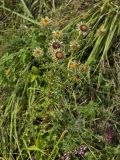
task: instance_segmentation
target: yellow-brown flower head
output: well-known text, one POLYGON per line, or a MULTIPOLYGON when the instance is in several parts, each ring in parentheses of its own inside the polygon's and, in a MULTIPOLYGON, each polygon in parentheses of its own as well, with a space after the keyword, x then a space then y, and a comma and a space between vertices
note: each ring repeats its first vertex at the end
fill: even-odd
POLYGON ((77 62, 73 61, 70 62, 70 67, 69 65, 70 69, 75 70, 79 67, 79 64, 77 62))
POLYGON ((74 75, 73 79, 76 81, 82 80, 81 79, 79 75, 78 75, 74 75))
POLYGON ((43 18, 41 18, 40 24, 43 26, 48 26, 50 24, 51 20, 47 17, 43 18))
POLYGON ((80 46, 79 45, 77 41, 76 40, 72 40, 74 41, 71 41, 70 45, 71 49, 75 50, 76 49, 80 46))
POLYGON ((61 37, 61 31, 57 30, 55 31, 53 31, 53 36, 58 39, 61 37))
POLYGON ((104 25, 101 25, 97 31, 97 35, 101 35, 105 33, 106 29, 105 29, 104 25))
POLYGON ((84 64, 81 69, 82 72, 88 72, 89 70, 89 66, 85 64, 84 64))
POLYGON ((41 48, 36 48, 33 53, 33 55, 35 58, 39 58, 39 57, 43 56, 43 50, 42 52, 41 48))

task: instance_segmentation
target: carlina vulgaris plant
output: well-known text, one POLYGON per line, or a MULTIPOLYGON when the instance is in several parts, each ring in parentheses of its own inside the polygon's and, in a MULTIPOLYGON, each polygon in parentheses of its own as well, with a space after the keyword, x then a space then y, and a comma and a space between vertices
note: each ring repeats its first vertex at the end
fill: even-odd
POLYGON ((73 50, 75 50, 79 48, 79 44, 77 40, 72 40, 70 43, 70 48, 73 50))
POLYGON ((86 36, 87 35, 89 31, 89 27, 88 24, 81 22, 78 24, 77 25, 77 30, 78 30, 80 35, 86 36))
POLYGON ((59 50, 62 46, 62 42, 61 42, 57 40, 53 40, 50 44, 53 49, 55 50, 59 50))
MULTIPOLYGON (((85 63, 89 65, 98 63, 97 68, 101 62, 105 59, 107 59, 107 55, 111 45, 113 39, 116 35, 117 34, 120 27, 119 26, 119 21, 115 21, 118 19, 119 19, 119 14, 118 7, 116 10, 114 6, 113 7, 109 6, 109 3, 100 2, 102 3, 98 4, 102 6, 96 10, 98 11, 93 12, 93 10, 92 10, 89 12, 91 16, 90 18, 88 14, 88 16, 85 21, 88 26, 90 26, 88 32, 90 33, 86 36, 85 36, 83 40, 85 41, 86 45, 82 48, 80 50, 78 55, 77 56, 78 59, 83 59, 85 55, 87 58, 85 63), (91 49, 92 49, 88 54, 88 50, 91 49), (91 19, 88 19, 89 18, 91 19)), ((79 30, 80 24, 79 23, 78 27, 79 30)), ((87 29, 87 28, 88 27, 84 28, 87 29)))
POLYGON ((60 30, 57 30, 53 31, 53 37, 57 39, 58 39, 62 36, 62 32, 60 30))
POLYGON ((55 52, 55 58, 58 60, 60 60, 64 59, 65 56, 63 52, 59 50, 55 52))
POLYGON ((52 51, 51 55, 52 59, 56 62, 60 62, 64 60, 66 56, 64 52, 65 51, 63 51, 60 49, 55 49, 57 50, 52 51))
POLYGON ((73 76, 73 80, 76 81, 80 81, 81 79, 80 75, 76 74, 73 76))
POLYGON ((61 44, 57 42, 53 42, 52 45, 53 49, 58 49, 62 46, 59 45, 61 44))
POLYGON ((41 48, 38 47, 34 49, 33 53, 33 57, 38 58, 42 57, 43 56, 43 52, 41 48))
POLYGON ((41 26, 46 27, 51 23, 51 19, 50 19, 46 16, 45 18, 41 18, 40 24, 41 26))
POLYGON ((74 60, 73 60, 69 62, 68 67, 72 70, 74 71, 78 69, 79 67, 79 63, 74 60))
POLYGON ((81 68, 81 70, 83 73, 87 73, 89 70, 89 65, 85 64, 83 64, 81 68))

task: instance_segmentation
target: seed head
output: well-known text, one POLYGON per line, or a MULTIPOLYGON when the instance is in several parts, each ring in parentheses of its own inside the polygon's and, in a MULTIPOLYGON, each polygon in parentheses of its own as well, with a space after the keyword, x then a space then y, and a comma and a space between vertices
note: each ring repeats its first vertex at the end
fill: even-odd
POLYGON ((62 45, 58 42, 54 41, 52 44, 52 48, 55 49, 59 49, 61 46, 62 45))
POLYGON ((87 34, 89 30, 89 29, 88 25, 84 23, 81 23, 77 25, 77 29, 81 35, 82 34, 83 36, 87 35, 87 34))
POLYGON ((64 57, 64 55, 62 51, 57 51, 55 54, 55 58, 58 60, 62 60, 64 57))
POLYGON ((83 32, 88 32, 89 29, 87 25, 85 24, 81 24, 80 26, 80 30, 83 32))

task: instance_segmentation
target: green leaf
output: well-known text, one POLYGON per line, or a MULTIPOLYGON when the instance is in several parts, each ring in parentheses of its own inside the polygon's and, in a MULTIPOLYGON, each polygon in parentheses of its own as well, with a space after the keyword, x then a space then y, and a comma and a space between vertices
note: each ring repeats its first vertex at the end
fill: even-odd
POLYGON ((25 0, 21 0, 22 5, 25 13, 28 17, 33 17, 25 2, 23 1, 25 0))
POLYGON ((32 23, 33 24, 35 24, 39 26, 40 28, 40 23, 28 17, 18 13, 14 11, 11 11, 10 9, 3 6, 0 6, 0 8, 1 8, 16 15, 24 19, 25 20, 26 20, 32 23))
POLYGON ((44 152, 36 146, 34 145, 29 147, 28 147, 23 150, 36 151, 41 152, 43 154, 47 154, 44 152))
POLYGON ((33 67, 31 69, 33 74, 37 75, 39 73, 39 69, 35 66, 31 66, 33 67))

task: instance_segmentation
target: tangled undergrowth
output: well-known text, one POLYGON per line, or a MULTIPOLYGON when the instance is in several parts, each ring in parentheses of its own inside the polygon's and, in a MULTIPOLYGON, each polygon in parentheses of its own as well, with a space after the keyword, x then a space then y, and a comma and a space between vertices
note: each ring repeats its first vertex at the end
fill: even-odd
MULTIPOLYGON (((57 9, 54 4, 45 3, 50 7, 52 6, 52 11, 46 9, 42 16, 38 15, 37 20, 31 19, 37 15, 27 7, 25 15, 18 13, 22 9, 13 11, 10 19, 15 18, 16 22, 13 28, 9 27, 9 19, 6 23, 6 31, 1 32, 1 43, 0 76, 0 89, 1 94, 0 99, 0 114, 1 118, 0 123, 0 158, 3 160, 34 160, 76 160, 80 159, 93 160, 120 160, 120 117, 120 87, 119 89, 120 80, 120 19, 119 21, 120 11, 119 2, 110 0, 96 2, 87 0, 79 3, 77 0, 74 2, 69 1, 63 8, 64 1, 57 4, 57 9), (76 9, 76 4, 80 4, 76 9), (21 24, 16 19, 20 20, 21 24)), ((2 3, 1 10, 4 10, 5 14, 8 14, 12 11, 2 3)), ((21 1, 25 8, 28 2, 21 1)), ((12 27, 15 20, 12 20, 12 27)))

